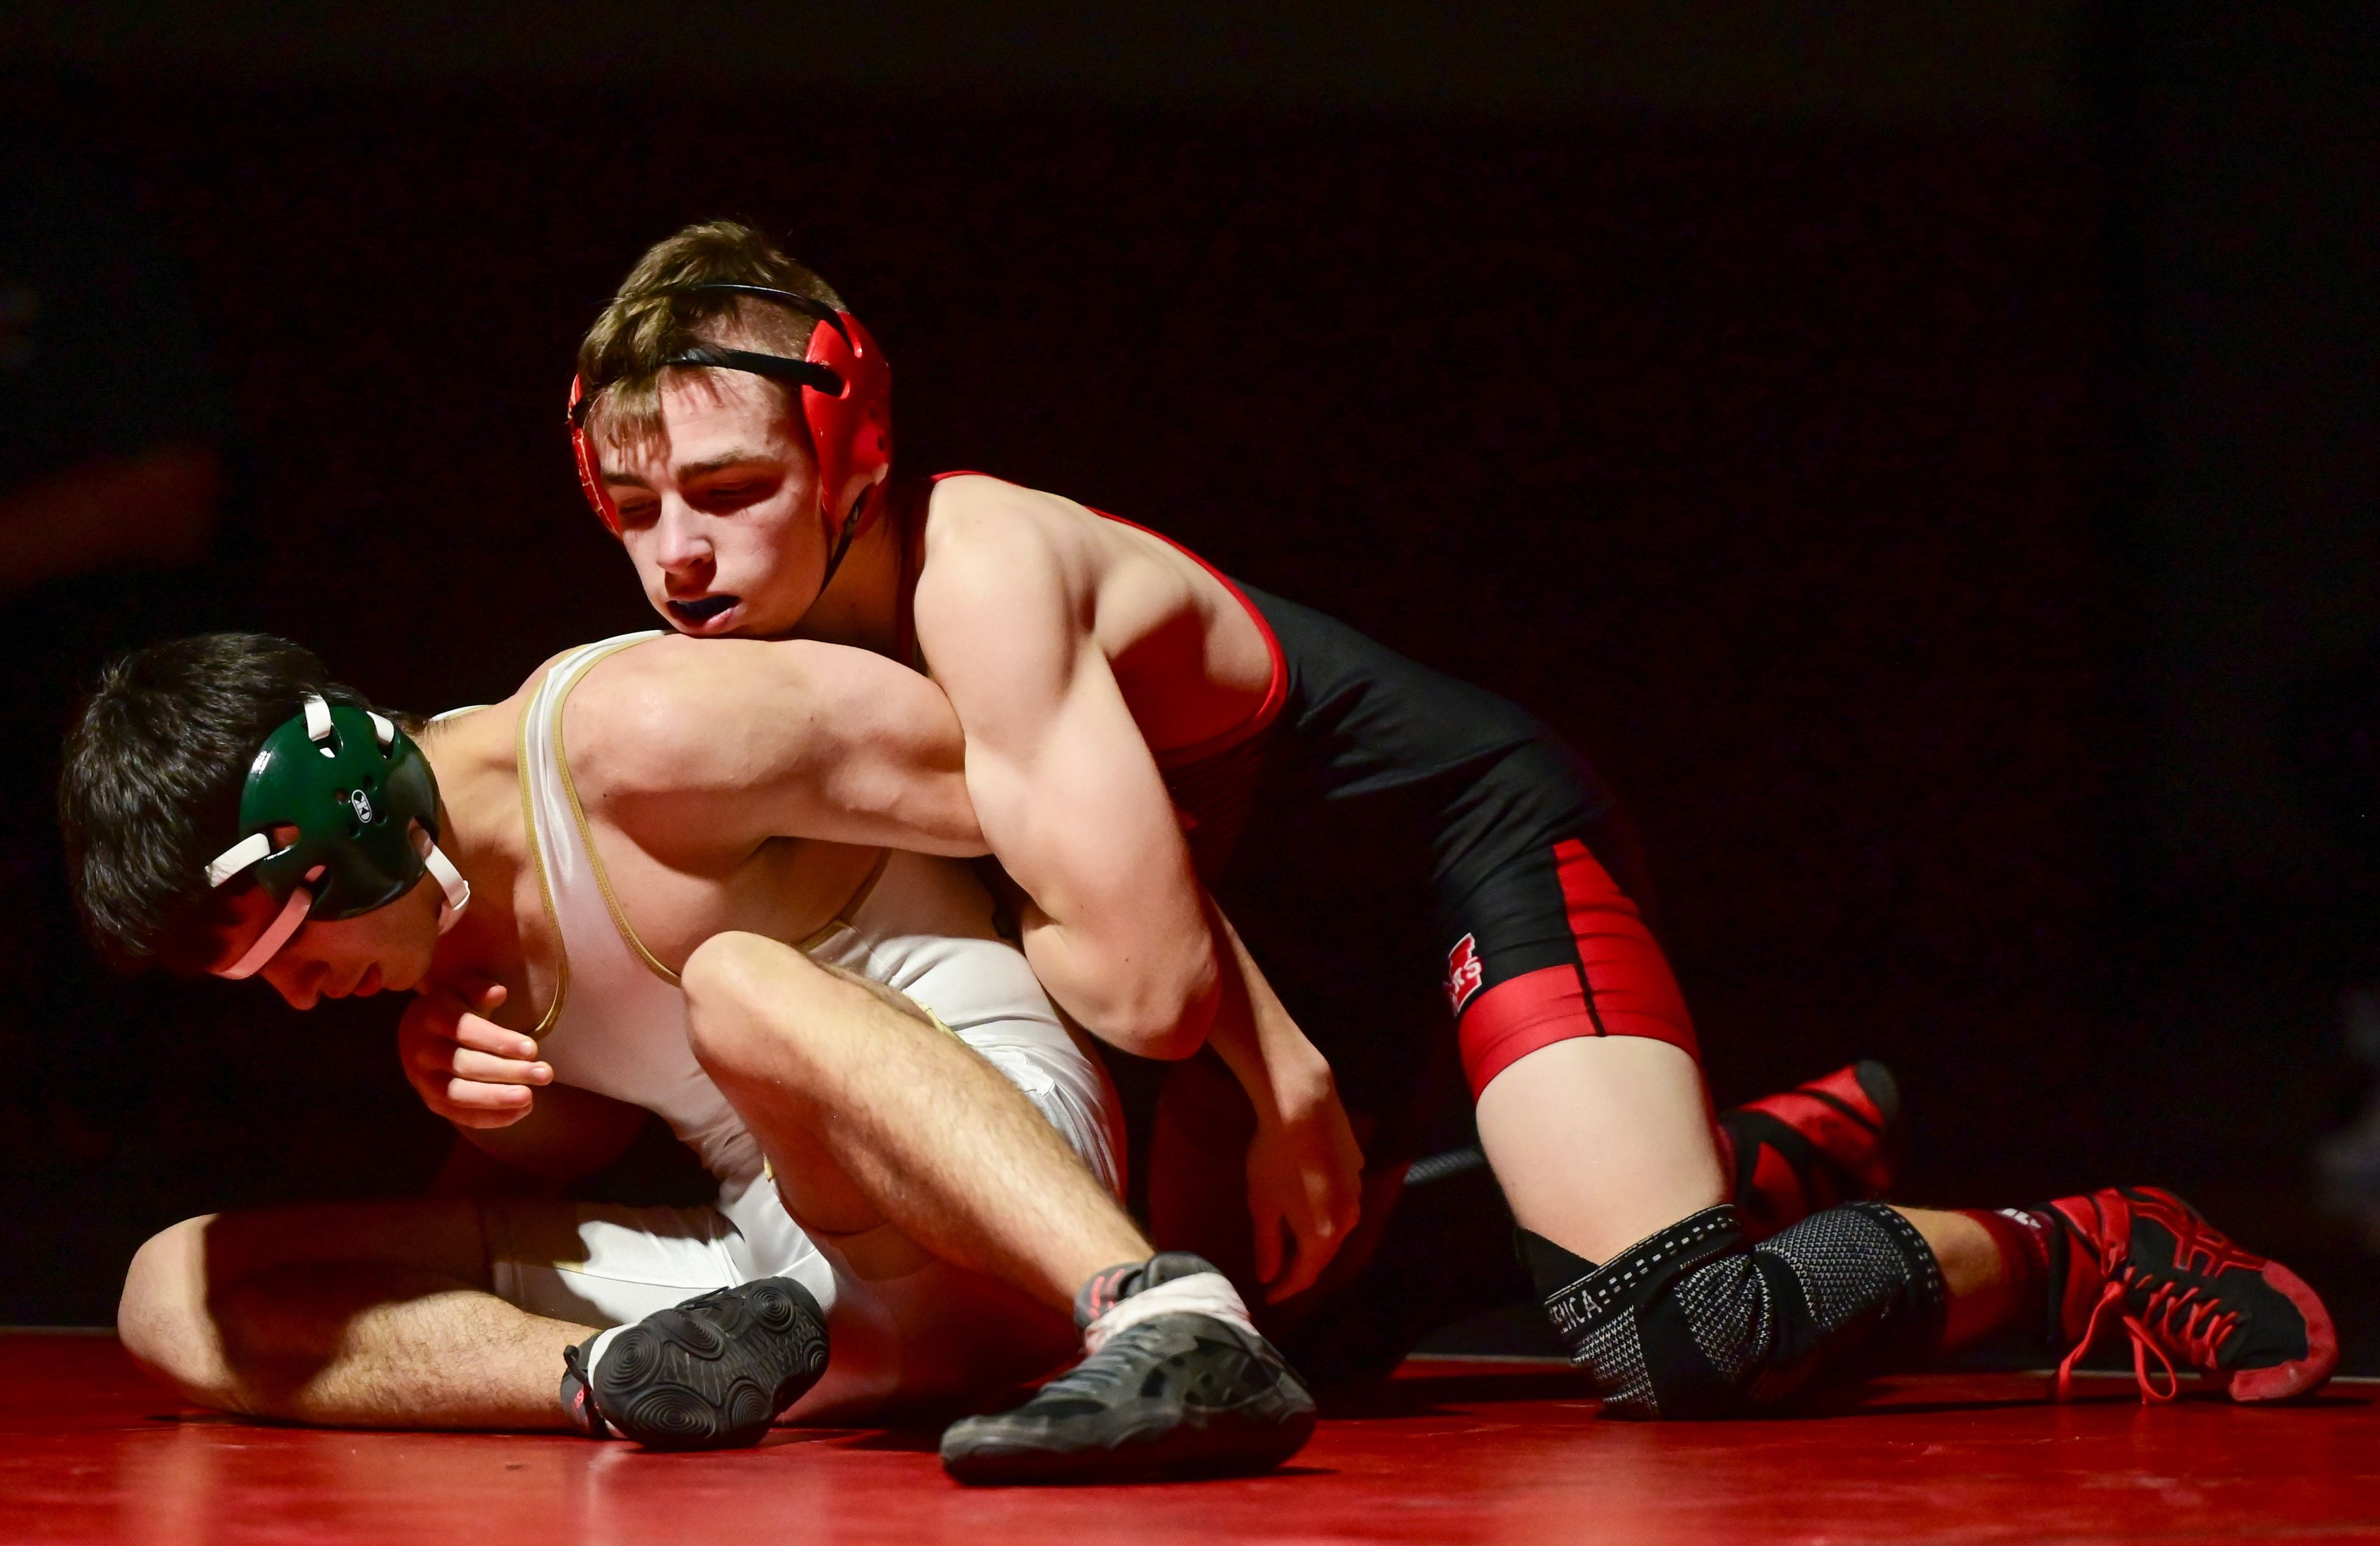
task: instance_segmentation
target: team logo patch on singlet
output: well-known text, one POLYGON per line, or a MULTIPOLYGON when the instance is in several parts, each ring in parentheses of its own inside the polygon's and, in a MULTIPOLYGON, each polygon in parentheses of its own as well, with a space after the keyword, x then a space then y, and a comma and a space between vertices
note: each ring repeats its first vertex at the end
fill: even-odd
POLYGON ((1469 998, 1477 992, 1481 984, 1484 969, 1477 953, 1475 935, 1465 934, 1449 953, 1447 975, 1443 986, 1449 999, 1451 1013, 1459 1016, 1469 998))

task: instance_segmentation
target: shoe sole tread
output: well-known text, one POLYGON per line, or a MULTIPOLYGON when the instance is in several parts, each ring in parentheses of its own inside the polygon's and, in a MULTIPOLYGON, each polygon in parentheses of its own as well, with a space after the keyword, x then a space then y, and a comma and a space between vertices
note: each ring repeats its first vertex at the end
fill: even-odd
POLYGON ((650 1449, 692 1449, 733 1447, 758 1442, 776 1417, 822 1374, 828 1358, 824 1319, 808 1292, 789 1280, 775 1279, 742 1286, 743 1295, 699 1306, 719 1323, 714 1325, 686 1306, 658 1312, 616 1338, 594 1373, 594 1388, 606 1421, 650 1449), (769 1325, 749 1291, 765 1286, 785 1288, 789 1311, 782 1325, 769 1325))

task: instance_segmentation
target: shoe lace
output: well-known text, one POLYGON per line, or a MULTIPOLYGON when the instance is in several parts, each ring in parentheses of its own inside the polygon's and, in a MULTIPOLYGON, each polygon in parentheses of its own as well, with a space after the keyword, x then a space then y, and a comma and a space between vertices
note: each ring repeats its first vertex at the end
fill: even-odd
POLYGON ((2127 1261, 2118 1274, 2107 1277, 2079 1340, 2058 1366, 2056 1389, 2059 1400, 2070 1398, 2073 1369, 2094 1344, 2111 1308, 2131 1338, 2136 1383, 2145 1402, 2163 1403, 2176 1399, 2180 1380, 2172 1355, 2178 1353, 2188 1365, 2204 1370, 2216 1369, 2222 1346, 2240 1323, 2240 1310, 2221 1305, 2200 1286, 2153 1277, 2127 1261), (2163 1368, 2166 1383, 2161 1390, 2147 1370, 2147 1355, 2154 1353, 2163 1368), (2146 1298, 2137 1313, 2128 1304, 2128 1293, 2146 1287, 2146 1298))

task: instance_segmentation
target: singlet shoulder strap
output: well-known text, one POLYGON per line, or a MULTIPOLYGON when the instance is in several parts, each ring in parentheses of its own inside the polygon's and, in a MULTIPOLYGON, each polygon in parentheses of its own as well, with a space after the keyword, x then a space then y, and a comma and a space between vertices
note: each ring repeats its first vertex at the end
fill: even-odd
MULTIPOLYGON (((575 869, 567 831, 548 832, 548 823, 560 815, 539 799, 540 789, 567 768, 561 757, 560 707, 569 690, 593 663, 619 649, 660 635, 656 629, 603 640, 569 651, 552 665, 524 707, 516 728, 516 765, 524 825, 546 915, 553 930, 560 957, 555 994, 532 1034, 541 1040, 560 1023, 567 1002, 571 978, 569 947, 571 934, 557 901, 553 876, 556 862, 575 869)), ((581 826, 578 843, 592 867, 598 863, 581 826)))
POLYGON ((550 673, 551 701, 541 719, 550 742, 552 763, 592 875, 620 939, 643 965, 671 985, 678 985, 679 978, 647 948, 625 916, 598 848, 570 770, 564 732, 565 712, 569 696, 595 665, 619 652, 662 635, 656 630, 614 637, 575 652, 550 673))
MULTIPOLYGON (((645 968, 673 986, 679 986, 680 977, 650 952, 627 917, 610 879, 570 773, 563 731, 564 712, 568 696, 594 666, 612 655, 662 634, 657 630, 612 639, 576 653, 557 665, 548 681, 554 683, 551 707, 540 717, 549 728, 553 764, 589 867, 620 940, 645 968)), ((808 953, 841 928, 847 928, 884 874, 891 852, 880 849, 870 869, 831 920, 796 947, 808 953)))
POLYGON ((532 726, 536 719, 536 704, 543 690, 543 684, 522 709, 516 731, 516 778, 519 789, 522 818, 531 863, 536 872, 544 913, 555 942, 558 962, 555 988, 548 1006, 530 1033, 533 1039, 542 1042, 561 1017, 569 989, 569 955, 556 906, 546 854, 540 838, 531 775, 532 726))
POLYGON ((1269 620, 1232 579, 1193 550, 1163 533, 1106 512, 1092 509, 1092 513, 1103 519, 1151 537, 1184 556, 1212 578, 1235 600, 1258 632, 1268 651, 1269 672, 1266 694, 1255 712, 1240 724, 1206 740, 1152 753, 1161 767, 1194 763, 1220 755, 1260 735, 1278 716, 1288 697, 1289 670, 1285 653, 1269 620))

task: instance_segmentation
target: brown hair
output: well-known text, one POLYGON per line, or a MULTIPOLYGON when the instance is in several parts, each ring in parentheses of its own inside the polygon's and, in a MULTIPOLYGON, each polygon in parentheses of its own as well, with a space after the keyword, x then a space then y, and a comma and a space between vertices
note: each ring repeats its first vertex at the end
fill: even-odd
POLYGON ((660 375, 666 360, 698 344, 742 344, 797 359, 806 356, 815 320, 788 308, 731 295, 681 293, 690 286, 722 282, 787 290, 843 309, 842 298, 814 272, 791 259, 759 232, 739 222, 717 220, 692 223, 648 248, 586 334, 577 353, 577 374, 592 405, 587 417, 590 431, 604 439, 633 443, 659 433, 660 375))

